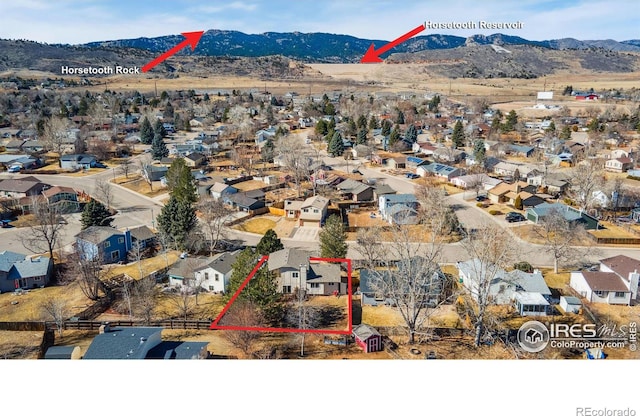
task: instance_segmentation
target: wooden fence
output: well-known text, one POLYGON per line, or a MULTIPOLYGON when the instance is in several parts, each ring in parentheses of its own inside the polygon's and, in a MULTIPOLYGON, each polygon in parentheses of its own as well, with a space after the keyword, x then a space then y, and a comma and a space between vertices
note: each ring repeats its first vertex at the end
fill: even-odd
POLYGON ((640 245, 640 238, 632 238, 634 237, 626 238, 606 238, 594 236, 593 234, 589 233, 589 237, 597 243, 595 244, 602 244, 625 245, 640 245))
MULTIPOLYGON (((169 329, 174 329, 205 330, 210 328, 211 321, 207 320, 171 320, 155 321, 147 323, 140 321, 110 321, 109 323, 112 328, 117 326, 126 327, 159 327, 169 329)), ((94 320, 71 320, 63 322, 63 329, 69 329, 91 331, 96 331, 106 322, 94 320)), ((57 330, 59 326, 54 322, 49 321, 45 323, 47 329, 57 330)))
POLYGON ((267 208, 269 209, 269 213, 273 215, 280 216, 284 217, 286 215, 286 211, 284 209, 276 208, 272 206, 267 208))

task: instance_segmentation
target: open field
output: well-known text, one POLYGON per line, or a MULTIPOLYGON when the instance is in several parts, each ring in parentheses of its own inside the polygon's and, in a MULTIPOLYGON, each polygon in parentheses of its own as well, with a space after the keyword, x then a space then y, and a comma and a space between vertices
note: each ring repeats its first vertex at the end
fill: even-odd
POLYGON ((151 189, 148 183, 143 179, 138 177, 138 178, 133 177, 130 174, 129 180, 125 180, 124 182, 116 182, 121 186, 133 191, 149 197, 155 197, 160 195, 167 194, 167 187, 162 187, 159 181, 153 183, 153 189, 151 189))
POLYGON ((264 235, 269 229, 274 229, 276 226, 276 221, 268 218, 260 217, 252 218, 233 227, 234 228, 241 231, 258 234, 264 235))

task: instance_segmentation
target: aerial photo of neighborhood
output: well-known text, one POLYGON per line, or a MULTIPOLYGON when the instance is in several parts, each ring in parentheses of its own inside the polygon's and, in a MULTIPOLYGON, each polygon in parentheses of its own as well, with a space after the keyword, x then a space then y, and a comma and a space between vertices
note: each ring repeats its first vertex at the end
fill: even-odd
POLYGON ((640 42, 637 3, 621 1, 613 5, 592 1, 551 2, 545 12, 527 0, 518 6, 492 1, 463 10, 444 5, 437 11, 409 1, 403 13, 381 1, 348 4, 332 0, 316 15, 308 3, 275 1, 201 2, 60 2, 35 1, 2 5, 0 44, 0 358, 16 360, 193 360, 499 360, 637 360, 637 327, 640 317, 640 42), (376 6, 390 20, 389 27, 367 21, 376 6), (600 25, 584 17, 597 11, 600 25))

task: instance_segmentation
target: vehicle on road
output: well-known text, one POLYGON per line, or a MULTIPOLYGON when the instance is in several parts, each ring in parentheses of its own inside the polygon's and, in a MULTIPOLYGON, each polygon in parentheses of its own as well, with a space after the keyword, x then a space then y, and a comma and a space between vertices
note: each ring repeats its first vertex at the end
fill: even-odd
POLYGON ((476 197, 476 201, 479 202, 486 201, 487 199, 488 198, 484 195, 479 195, 476 197))
POLYGON ((511 211, 505 217, 506 221, 510 223, 515 222, 519 222, 524 221, 527 219, 520 213, 511 211))
POLYGON ((420 178, 420 175, 413 173, 408 173, 407 172, 406 177, 410 179, 415 179, 420 178))

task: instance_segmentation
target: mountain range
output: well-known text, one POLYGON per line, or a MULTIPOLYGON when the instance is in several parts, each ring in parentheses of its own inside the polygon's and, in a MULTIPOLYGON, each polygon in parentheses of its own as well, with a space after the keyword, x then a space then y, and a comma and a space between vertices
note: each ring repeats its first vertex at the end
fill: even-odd
MULTIPOLYGON (((280 55, 305 62, 334 62, 339 63, 358 62, 363 54, 372 43, 378 48, 388 42, 384 40, 364 39, 342 34, 292 32, 286 33, 269 32, 260 34, 248 34, 236 31, 218 30, 208 30, 202 37, 193 54, 212 56, 245 56, 250 57, 270 55, 280 55)), ((629 40, 620 42, 613 40, 579 40, 570 38, 541 41, 532 41, 516 36, 498 34, 488 35, 475 35, 468 38, 451 35, 433 34, 411 38, 382 56, 384 58, 393 53, 417 52, 426 50, 449 49, 463 46, 469 42, 484 45, 529 45, 558 50, 599 48, 622 52, 640 52, 640 40, 629 40)), ((93 42, 83 45, 91 48, 100 47, 121 47, 136 48, 154 52, 163 52, 183 40, 181 34, 151 38, 141 38, 93 42)), ((192 52, 184 50, 185 55, 192 52)))

